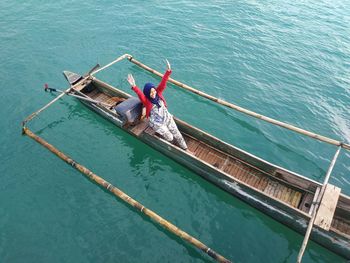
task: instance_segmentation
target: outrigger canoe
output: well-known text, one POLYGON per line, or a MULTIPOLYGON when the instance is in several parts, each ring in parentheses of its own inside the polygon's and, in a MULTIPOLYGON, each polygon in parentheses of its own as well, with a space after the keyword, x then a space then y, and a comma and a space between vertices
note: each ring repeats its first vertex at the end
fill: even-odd
MULTIPOLYGON (((190 151, 185 151, 159 137, 148 125, 148 121, 144 116, 144 110, 139 99, 102 81, 91 74, 84 76, 64 70, 65 76, 72 88, 67 92, 76 97, 85 105, 110 121, 120 128, 147 144, 192 170, 199 175, 280 222, 301 233, 305 233, 312 216, 318 197, 323 185, 315 181, 266 161, 235 146, 227 143, 177 118, 175 120, 188 145, 190 151)), ((339 188, 327 183, 324 192, 311 234, 311 239, 332 251, 350 260, 350 197, 341 193, 339 188)))

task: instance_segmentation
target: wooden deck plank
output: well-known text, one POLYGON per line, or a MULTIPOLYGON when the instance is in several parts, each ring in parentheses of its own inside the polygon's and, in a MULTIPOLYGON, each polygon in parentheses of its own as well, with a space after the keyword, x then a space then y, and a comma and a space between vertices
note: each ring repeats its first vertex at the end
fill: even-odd
POLYGON ((225 161, 225 158, 224 160, 223 155, 215 151, 211 151, 209 152, 210 158, 210 162, 214 167, 218 168, 222 166, 225 161))
POLYGON ((293 198, 292 202, 292 206, 294 207, 298 207, 302 194, 299 192, 297 190, 293 198))
POLYGON ((287 193, 285 197, 285 202, 289 204, 289 201, 293 192, 293 190, 291 188, 287 187, 287 193))
POLYGON ((348 221, 342 220, 342 219, 335 216, 334 217, 332 221, 331 227, 337 230, 350 236, 350 221, 348 221))
POLYGON ((297 191, 296 191, 292 189, 291 188, 291 193, 288 200, 288 204, 292 205, 292 202, 297 191))
POLYGON ((272 196, 274 196, 274 193, 276 189, 279 185, 279 183, 275 181, 273 181, 272 186, 272 188, 269 194, 272 196))
POLYGON ((250 178, 248 182, 248 183, 251 187, 257 179, 257 178, 254 174, 250 174, 250 178))
POLYGON ((248 181, 248 183, 251 187, 257 179, 258 178, 254 175, 256 174, 252 174, 250 171, 250 177, 248 181))
POLYGON ((237 165, 234 163, 229 163, 226 170, 228 172, 226 173, 233 174, 237 168, 237 165))
POLYGON ((241 173, 242 175, 242 170, 240 166, 236 164, 232 170, 231 168, 231 172, 234 172, 236 178, 240 180, 241 180, 242 176, 241 173))
POLYGON ((276 188, 275 186, 275 189, 273 193, 273 196, 278 199, 278 196, 283 186, 282 184, 278 184, 276 188))
POLYGON ((332 227, 336 229, 338 229, 339 221, 337 218, 333 218, 331 226, 332 227))
POLYGON ((270 180, 267 188, 266 189, 266 193, 271 196, 271 193, 274 191, 275 187, 274 188, 275 182, 272 180, 270 180))
POLYGON ((249 174, 248 174, 246 169, 243 169, 246 167, 241 167, 241 171, 242 171, 240 175, 241 179, 241 181, 242 181, 246 183, 249 178, 249 174))
POLYGON ((272 182, 273 181, 269 180, 267 185, 264 190, 265 193, 267 194, 271 191, 272 187, 272 182))
POLYGON ((245 182, 246 183, 248 178, 247 173, 247 172, 244 168, 246 167, 240 167, 241 173, 240 172, 240 177, 241 181, 245 182))
POLYGON ((208 151, 205 156, 205 158, 206 162, 214 166, 215 161, 215 157, 213 153, 211 152, 213 151, 208 150, 208 151))
POLYGON ((252 179, 249 181, 249 185, 253 186, 258 179, 258 176, 256 175, 254 170, 250 169, 250 174, 252 179))
POLYGON ((189 149, 193 152, 196 157, 210 164, 237 179, 251 186, 264 192, 268 195, 272 196, 278 199, 295 207, 299 205, 302 197, 301 193, 294 190, 277 181, 271 179, 257 170, 249 166, 230 156, 210 147, 204 143, 185 135, 189 149))
POLYGON ((255 174, 254 177, 255 175, 255 177, 251 185, 252 187, 256 188, 256 186, 261 179, 261 177, 260 176, 255 174))
POLYGON ((242 166, 238 165, 237 166, 236 173, 237 177, 240 181, 245 182, 245 177, 246 179, 245 175, 245 171, 242 166))
POLYGON ((286 185, 282 184, 280 185, 282 185, 281 190, 279 194, 279 200, 283 201, 284 203, 286 199, 287 199, 288 195, 288 187, 286 185))
POLYGON ((200 143, 197 141, 190 138, 186 138, 186 141, 189 149, 193 152, 195 152, 197 149, 200 143))
POLYGON ((222 164, 219 168, 220 170, 224 171, 224 170, 229 163, 230 162, 230 158, 227 154, 226 156, 223 163, 222 164))
POLYGON ((341 233, 342 232, 346 232, 347 226, 345 222, 341 220, 339 220, 340 226, 341 233))
POLYGON ((253 174, 253 178, 251 182, 250 183, 250 184, 253 188, 256 183, 260 178, 261 177, 259 177, 255 174, 253 174))
POLYGON ((208 163, 208 156, 207 156, 209 152, 209 149, 206 147, 202 145, 201 144, 201 149, 198 155, 198 159, 199 158, 208 163))
POLYGON ((103 93, 98 93, 98 95, 97 93, 94 99, 94 100, 102 102, 107 98, 109 97, 103 93))
POLYGON ((286 188, 282 183, 278 193, 277 194, 276 198, 282 201, 283 192, 284 192, 286 188))
POLYGON ((342 232, 348 234, 346 235, 350 235, 350 227, 349 223, 343 220, 340 220, 340 221, 342 225, 342 232))
POLYGON ((267 193, 271 196, 273 196, 275 190, 278 185, 275 181, 272 181, 271 184, 271 188, 269 192, 267 193))
POLYGON ((131 130, 131 132, 135 134, 137 136, 138 136, 144 131, 148 128, 148 121, 144 121, 146 120, 142 121, 138 124, 134 126, 131 130))
POLYGON ((229 173, 230 169, 235 166, 234 165, 232 162, 228 161, 225 167, 222 168, 222 171, 226 173, 229 173))
POLYGON ((284 197, 284 202, 288 203, 289 198, 291 194, 291 190, 292 191, 289 187, 287 187, 287 191, 285 196, 284 197))
POLYGON ((233 165, 235 164, 231 165, 228 171, 228 173, 238 179, 238 175, 241 171, 239 166, 237 165, 233 165))
POLYGON ((282 192, 281 191, 281 196, 280 200, 284 202, 285 202, 286 199, 288 194, 288 188, 284 186, 282 192))
POLYGON ((199 158, 201 157, 199 157, 203 151, 204 148, 203 147, 201 143, 200 143, 197 148, 195 152, 195 156, 199 158))
POLYGON ((337 228, 335 228, 342 232, 344 232, 345 229, 346 231, 346 227, 342 220, 338 220, 340 219, 336 220, 337 222, 337 228))
POLYGON ((233 167, 235 168, 230 171, 234 171, 235 175, 236 178, 240 180, 242 180, 243 175, 243 171, 240 165, 237 164, 233 167))
POLYGON ((286 186, 282 184, 281 183, 281 187, 279 192, 278 193, 277 198, 280 200, 282 200, 283 194, 286 189, 286 186))
POLYGON ((258 177, 257 175, 257 180, 253 183, 252 187, 255 187, 253 188, 258 189, 258 185, 259 185, 262 179, 263 178, 259 175, 258 177))
POLYGON ((247 178, 246 183, 249 185, 251 185, 252 180, 253 182, 254 176, 253 174, 252 174, 250 169, 246 169, 246 174, 247 178))
POLYGON ((267 177, 263 177, 259 184, 257 188, 261 191, 265 192, 264 191, 268 184, 269 180, 267 177))
POLYGON ((257 179, 252 185, 252 187, 257 188, 258 188, 258 186, 260 182, 262 179, 262 177, 260 173, 258 172, 256 173, 255 174, 257 178, 257 179))
POLYGON ((350 228, 349 223, 346 222, 338 218, 333 218, 332 222, 331 227, 334 228, 343 233, 350 235, 350 228))
POLYGON ((341 190, 340 188, 330 184, 327 184, 326 187, 324 194, 315 219, 315 225, 319 226, 319 227, 328 231, 331 225, 338 200, 341 190))
POLYGON ((97 89, 95 89, 89 93, 86 93, 86 95, 93 99, 94 99, 94 98, 97 94, 102 93, 97 89))
POLYGON ((342 221, 344 225, 343 232, 350 236, 350 222, 342 221))
POLYGON ((235 166, 234 160, 231 158, 229 156, 226 164, 222 169, 225 173, 229 173, 229 170, 233 167, 235 166))

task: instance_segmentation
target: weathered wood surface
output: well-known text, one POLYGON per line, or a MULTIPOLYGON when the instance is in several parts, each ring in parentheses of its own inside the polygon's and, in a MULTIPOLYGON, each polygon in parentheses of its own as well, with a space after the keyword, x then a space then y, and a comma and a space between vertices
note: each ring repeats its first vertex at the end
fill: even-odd
POLYGON ((241 161, 226 153, 220 151, 186 134, 183 135, 191 152, 193 152, 196 157, 240 181, 275 198, 296 208, 298 208, 302 195, 302 192, 294 189, 274 179, 272 175, 268 175, 262 172, 258 169, 241 161))
POLYGON ((345 220, 344 218, 340 218, 335 216, 333 219, 331 227, 333 227, 330 229, 334 229, 340 233, 343 234, 347 235, 350 239, 350 220, 345 220))
POLYGON ((328 231, 330 229, 333 218, 339 197, 341 190, 340 188, 330 184, 327 184, 326 188, 317 213, 314 224, 328 231))
POLYGON ((307 192, 307 193, 304 194, 301 201, 299 208, 303 211, 307 213, 309 213, 313 200, 314 196, 313 194, 307 192))
POLYGON ((142 132, 148 128, 148 121, 146 120, 142 120, 141 122, 136 125, 130 130, 134 135, 139 136, 142 132))
POLYGON ((299 251, 297 259, 297 263, 300 263, 301 261, 310 237, 315 221, 319 207, 319 205, 324 195, 330 176, 333 170, 335 164, 340 152, 341 148, 340 145, 337 149, 329 166, 326 174, 320 191, 318 196, 317 197, 316 201, 315 206, 311 215, 311 219, 309 221, 306 233, 305 234, 303 242, 299 251))

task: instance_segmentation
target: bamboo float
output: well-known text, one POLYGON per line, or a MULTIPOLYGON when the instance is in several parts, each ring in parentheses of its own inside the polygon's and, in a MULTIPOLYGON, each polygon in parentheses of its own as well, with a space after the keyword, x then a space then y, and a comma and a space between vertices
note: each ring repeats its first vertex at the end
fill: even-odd
MULTIPOLYGON (((233 104, 220 99, 193 88, 169 77, 168 81, 178 86, 191 92, 201 96, 217 103, 233 109, 248 115, 256 118, 273 124, 293 131, 310 137, 333 145, 340 146, 345 149, 350 150, 350 145, 321 135, 308 131, 292 125, 288 124, 254 112, 233 104)), ((126 55, 131 62, 144 69, 160 77, 164 76, 159 72, 136 60, 130 55, 126 55)))
POLYGON ((335 163, 337 159, 341 149, 341 147, 339 146, 334 156, 326 174, 322 187, 318 194, 314 208, 312 212, 312 216, 309 222, 307 230, 300 250, 297 259, 297 263, 301 263, 302 258, 306 248, 311 232, 313 227, 320 203, 324 194, 326 186, 330 177, 332 171, 335 165, 335 163))
POLYGON ((207 246, 200 241, 193 237, 174 225, 157 214, 132 198, 125 193, 102 178, 95 174, 84 166, 76 162, 40 137, 32 132, 27 127, 23 127, 23 133, 27 135, 31 138, 45 147, 60 158, 85 175, 91 180, 109 191, 121 200, 140 211, 142 213, 160 225, 165 229, 184 240, 201 250, 207 254, 211 257, 219 262, 228 263, 232 261, 230 261, 207 246))

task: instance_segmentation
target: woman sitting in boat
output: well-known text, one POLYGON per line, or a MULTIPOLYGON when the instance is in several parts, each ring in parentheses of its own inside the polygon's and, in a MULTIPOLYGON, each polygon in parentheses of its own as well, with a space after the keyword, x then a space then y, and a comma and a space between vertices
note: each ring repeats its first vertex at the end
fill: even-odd
POLYGON ((137 86, 133 77, 130 73, 127 79, 133 90, 138 96, 141 101, 146 108, 146 117, 149 118, 149 125, 156 133, 160 135, 166 140, 173 143, 174 142, 183 149, 186 150, 188 148, 184 139, 177 127, 172 115, 168 112, 166 102, 162 94, 166 87, 167 81, 171 73, 171 68, 170 63, 166 60, 167 65, 167 69, 158 87, 151 83, 146 83, 142 93, 137 86))

